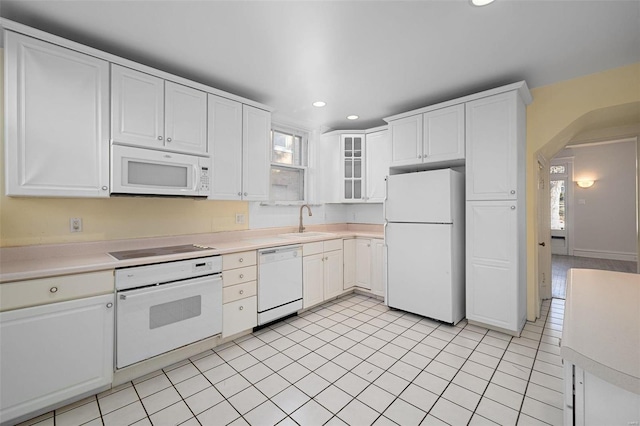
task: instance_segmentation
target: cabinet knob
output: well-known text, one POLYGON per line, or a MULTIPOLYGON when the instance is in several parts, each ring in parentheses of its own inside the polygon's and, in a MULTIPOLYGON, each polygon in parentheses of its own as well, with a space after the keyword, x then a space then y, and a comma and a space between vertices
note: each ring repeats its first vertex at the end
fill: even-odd
POLYGON ((421 159, 422 157, 422 155, 418 155, 418 158, 421 159))
POLYGON ((244 278, 244 274, 240 274, 239 277, 240 278, 242 278, 240 279, 244 278))
POLYGON ((371 245, 372 244, 367 244, 367 247, 370 247, 371 245))
POLYGON ((244 290, 240 290, 239 293, 240 295, 244 294, 244 290))
POLYGON ((104 191, 107 191, 108 189, 108 187, 106 186, 102 186, 102 188, 100 188, 104 191))
POLYGON ((51 287, 50 290, 51 293, 56 293, 58 290, 58 288, 54 286, 55 287, 51 287))
POLYGON ((158 140, 163 140, 163 137, 162 136, 158 136, 158 140))
POLYGON ((107 309, 108 308, 112 308, 113 307, 113 303, 110 302, 106 304, 107 309))
POLYGON ((239 261, 241 264, 243 262, 243 258, 240 258, 239 261))
POLYGON ((168 137, 167 140, 167 142, 171 142, 172 140, 172 138, 168 137))
POLYGON ((243 306, 240 306, 239 309, 240 310, 242 311, 244 308, 243 306))
POLYGON ((242 196, 242 193, 240 192, 237 193, 238 196, 242 196))
POLYGON ((511 208, 510 206, 511 210, 515 210, 516 208, 516 206, 511 206, 511 208))
POLYGON ((514 194, 517 192, 515 190, 511 190, 510 193, 510 194, 514 194))
POLYGON ((246 192, 244 192, 244 196, 247 196, 249 194, 246 192))

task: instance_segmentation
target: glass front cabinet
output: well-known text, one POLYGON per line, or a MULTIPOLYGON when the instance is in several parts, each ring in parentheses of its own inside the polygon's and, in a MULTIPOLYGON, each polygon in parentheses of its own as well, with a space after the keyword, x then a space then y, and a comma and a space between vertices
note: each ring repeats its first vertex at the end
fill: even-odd
POLYGON ((365 134, 341 134, 343 183, 342 202, 359 202, 365 200, 365 185, 364 181, 365 159, 365 146, 364 142, 365 134))

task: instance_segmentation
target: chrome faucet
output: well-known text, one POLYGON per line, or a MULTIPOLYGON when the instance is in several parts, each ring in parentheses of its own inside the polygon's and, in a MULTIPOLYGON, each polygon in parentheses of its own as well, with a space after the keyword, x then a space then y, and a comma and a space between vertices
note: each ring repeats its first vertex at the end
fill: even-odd
POLYGON ((300 207, 299 224, 299 228, 298 232, 301 233, 303 232, 305 228, 303 225, 303 217, 302 212, 304 207, 307 207, 308 211, 308 216, 312 216, 312 212, 310 206, 307 204, 305 204, 300 207))

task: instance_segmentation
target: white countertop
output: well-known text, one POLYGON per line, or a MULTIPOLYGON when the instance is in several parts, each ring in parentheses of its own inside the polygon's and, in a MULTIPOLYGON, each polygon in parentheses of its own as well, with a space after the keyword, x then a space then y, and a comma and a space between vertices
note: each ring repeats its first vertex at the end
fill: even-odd
POLYGON ((640 274, 581 269, 571 269, 568 274, 564 321, 561 344, 561 354, 563 358, 600 378, 629 391, 640 394, 640 274))
POLYGON ((273 228, 265 230, 253 230, 139 239, 33 246, 6 248, 0 249, 0 283, 80 273, 91 272, 152 263, 156 263, 237 252, 286 245, 307 243, 340 238, 362 237, 369 238, 383 238, 382 225, 341 224, 309 227, 309 231, 323 234, 312 237, 304 237, 296 238, 293 234, 284 239, 279 235, 295 233, 295 228, 273 228), (177 245, 196 244, 214 247, 213 249, 186 253, 122 260, 117 260, 107 253, 115 251, 177 245))

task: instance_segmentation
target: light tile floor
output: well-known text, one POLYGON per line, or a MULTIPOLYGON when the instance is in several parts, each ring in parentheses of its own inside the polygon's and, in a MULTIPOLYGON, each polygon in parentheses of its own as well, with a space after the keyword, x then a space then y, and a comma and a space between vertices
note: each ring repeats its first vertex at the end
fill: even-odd
POLYGON ((284 321, 118 387, 28 421, 23 425, 56 426, 89 425, 263 425, 403 425, 523 425, 562 424, 562 365, 559 348, 564 310, 564 300, 544 301, 541 319, 527 323, 521 337, 516 338, 462 322, 454 327, 388 308, 377 299, 351 294, 284 321))

